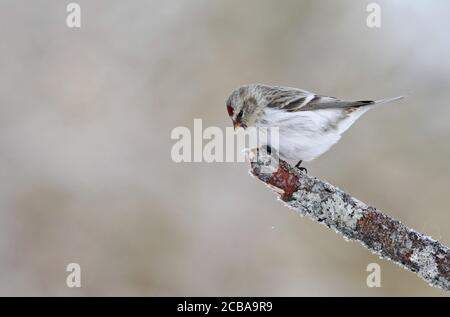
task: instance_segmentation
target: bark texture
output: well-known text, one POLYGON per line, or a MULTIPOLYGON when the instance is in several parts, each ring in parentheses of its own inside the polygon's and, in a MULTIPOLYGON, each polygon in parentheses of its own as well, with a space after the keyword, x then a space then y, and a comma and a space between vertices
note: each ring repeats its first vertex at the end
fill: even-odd
POLYGON ((373 207, 369 206, 337 188, 321 180, 301 172, 284 161, 278 161, 274 154, 269 154, 263 149, 258 149, 258 160, 251 163, 251 174, 258 178, 280 194, 280 199, 289 207, 294 209, 302 215, 306 215, 343 235, 346 239, 358 241, 371 251, 398 264, 404 268, 415 273, 431 285, 450 291, 450 249, 441 243, 427 236, 417 232, 373 207))

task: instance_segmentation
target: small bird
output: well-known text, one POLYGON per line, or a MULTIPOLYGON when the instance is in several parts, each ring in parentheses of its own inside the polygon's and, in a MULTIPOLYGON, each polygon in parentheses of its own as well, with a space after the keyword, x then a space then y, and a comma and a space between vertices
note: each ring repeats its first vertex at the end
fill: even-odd
MULTIPOLYGON (((344 101, 333 97, 318 95, 301 89, 286 87, 272 86, 260 84, 242 86, 234 90, 229 97, 226 104, 228 114, 232 121, 235 129, 241 127, 245 129, 249 127, 264 128, 279 127, 279 141, 276 149, 281 159, 294 164, 298 169, 307 170, 299 165, 304 161, 311 161, 327 151, 340 139, 342 134, 363 114, 374 106, 401 99, 401 97, 371 101, 344 101)), ((271 149, 274 144, 267 144, 271 149)))

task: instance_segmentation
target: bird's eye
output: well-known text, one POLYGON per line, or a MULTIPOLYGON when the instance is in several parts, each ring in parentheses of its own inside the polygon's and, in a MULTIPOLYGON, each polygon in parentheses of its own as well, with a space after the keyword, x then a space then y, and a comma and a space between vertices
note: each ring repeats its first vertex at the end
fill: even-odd
POLYGON ((234 111, 233 110, 233 109, 229 103, 227 105, 227 110, 230 117, 233 116, 234 111))
POLYGON ((241 110, 238 114, 236 118, 236 121, 240 122, 242 118, 243 114, 243 110, 241 110))

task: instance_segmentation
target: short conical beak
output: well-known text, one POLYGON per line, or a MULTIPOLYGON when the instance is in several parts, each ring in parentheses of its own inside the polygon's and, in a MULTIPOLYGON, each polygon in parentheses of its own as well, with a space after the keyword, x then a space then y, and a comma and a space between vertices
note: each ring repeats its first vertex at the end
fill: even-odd
POLYGON ((235 130, 241 127, 241 126, 240 122, 233 122, 234 130, 235 130))

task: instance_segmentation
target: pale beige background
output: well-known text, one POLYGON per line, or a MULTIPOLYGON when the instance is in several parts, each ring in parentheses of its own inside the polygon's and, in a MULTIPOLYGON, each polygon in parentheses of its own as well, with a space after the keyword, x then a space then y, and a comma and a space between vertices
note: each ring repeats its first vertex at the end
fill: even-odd
POLYGON ((363 117, 330 152, 307 166, 311 174, 319 176, 411 226, 449 244, 450 207, 450 38, 449 1, 382 1, 382 29, 366 28, 366 1, 276 1, 260 0, 78 1, 82 7, 82 29, 74 30, 65 27, 67 1, 0 1, 0 295, 284 295, 289 296, 314 295, 449 295, 424 283, 413 274, 376 257, 355 242, 347 242, 328 229, 283 207, 265 186, 248 176, 246 164, 174 164, 170 158, 172 128, 182 125, 192 127, 193 118, 203 118, 205 126, 230 126, 223 103, 231 90, 242 84, 256 82, 294 86, 349 99, 382 98, 405 94, 405 101, 372 111, 363 117), (65 266, 72 261, 82 264, 82 289, 67 289, 65 266), (365 267, 372 261, 382 266, 382 288, 367 289, 365 267))

